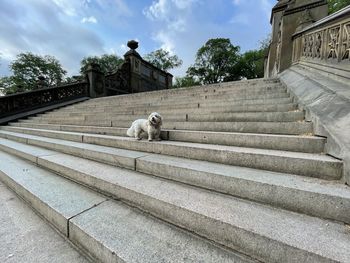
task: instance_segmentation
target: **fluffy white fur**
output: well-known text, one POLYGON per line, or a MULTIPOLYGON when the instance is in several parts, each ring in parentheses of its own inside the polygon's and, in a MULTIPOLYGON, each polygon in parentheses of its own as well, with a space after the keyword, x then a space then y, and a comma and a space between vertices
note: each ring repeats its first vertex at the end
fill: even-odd
POLYGON ((156 112, 154 112, 149 115, 148 119, 139 119, 134 121, 131 126, 127 131, 127 135, 131 137, 135 137, 138 141, 142 139, 142 133, 146 133, 148 135, 148 139, 149 141, 156 140, 160 140, 160 135, 162 122, 162 118, 160 114, 156 112))

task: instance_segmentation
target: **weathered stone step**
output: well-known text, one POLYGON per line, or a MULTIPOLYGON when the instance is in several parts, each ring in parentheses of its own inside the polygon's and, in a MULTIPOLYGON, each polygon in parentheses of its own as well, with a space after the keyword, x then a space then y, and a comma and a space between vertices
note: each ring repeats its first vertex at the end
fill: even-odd
MULTIPOLYGON (((231 102, 220 101, 216 101, 212 102, 195 100, 191 101, 191 103, 185 102, 176 102, 174 105, 170 104, 160 104, 156 102, 144 104, 145 105, 133 105, 133 104, 120 107, 112 105, 113 106, 105 106, 101 105, 94 99, 94 103, 90 105, 89 110, 102 110, 107 112, 111 112, 120 110, 148 110, 150 111, 166 109, 182 109, 203 108, 201 109, 210 108, 222 108, 226 107, 239 106, 262 105, 280 105, 293 103, 292 98, 288 97, 289 98, 265 99, 257 99, 239 100, 231 102)), ((67 108, 60 109, 59 112, 76 112, 78 111, 83 112, 87 112, 87 108, 83 107, 75 108, 69 107, 65 107, 67 108)), ((57 110, 52 112, 58 112, 57 110)))
MULTIPOLYGON (((224 132, 256 133, 267 134, 283 134, 290 135, 313 134, 313 124, 310 122, 238 122, 173 122, 171 123, 164 123, 162 128, 170 130, 194 130, 201 131, 224 132)), ((10 125, 16 125, 26 127, 47 127, 72 126, 70 125, 79 126, 89 126, 100 127, 107 129, 115 127, 122 128, 130 128, 132 121, 121 122, 121 121, 116 122, 101 120, 90 123, 84 122, 74 122, 71 124, 64 125, 60 124, 49 124, 35 123, 32 121, 13 123, 10 125)))
MULTIPOLYGON (((87 254, 99 262, 168 262, 182 262, 186 260, 194 262, 228 262, 251 263, 256 262, 247 257, 219 247, 199 237, 188 233, 174 226, 149 216, 138 210, 131 208, 119 201, 112 201, 79 185, 13 156, 0 152, 0 157, 4 162, 0 162, 0 178, 39 213, 44 217, 70 240, 87 254)), ((49 155, 53 153, 48 151, 44 154, 49 155)))
POLYGON ((291 96, 287 93, 286 89, 278 88, 278 89, 266 91, 266 90, 251 91, 247 90, 236 91, 232 90, 228 90, 223 92, 215 93, 201 93, 181 95, 176 95, 168 94, 159 96, 153 95, 155 96, 141 97, 134 98, 131 96, 123 97, 115 96, 111 98, 97 101, 91 100, 84 105, 88 107, 97 103, 104 106, 113 105, 123 106, 131 104, 134 105, 142 105, 142 104, 155 102, 160 103, 174 103, 188 101, 198 100, 203 101, 226 101, 239 100, 269 98, 282 98, 291 96))
MULTIPOLYGON (((61 154, 38 157, 38 164, 46 167, 67 177, 129 203, 157 217, 214 241, 225 246, 253 256, 259 260, 266 262, 348 262, 350 258, 350 236, 347 226, 329 221, 274 208, 267 206, 196 188, 126 170, 68 155, 61 154)), ((85 220, 77 221, 89 225, 90 217, 85 220)), ((109 223, 108 219, 101 217, 105 222, 103 226, 109 223)), ((68 227, 72 227, 75 221, 73 218, 68 227)), ((116 210, 110 207, 105 208, 110 211, 116 210)), ((35 180, 39 185, 42 180, 35 180)), ((126 213, 128 221, 130 213, 126 213)), ((109 237, 112 232, 108 232, 109 237)))
POLYGON ((170 99, 166 100, 158 100, 156 97, 149 101, 141 100, 138 102, 128 101, 127 96, 123 101, 119 103, 104 101, 99 102, 91 99, 89 104, 82 105, 78 105, 73 109, 83 109, 87 110, 92 108, 101 107, 109 107, 107 106, 116 107, 127 107, 129 106, 134 107, 157 106, 165 106, 171 104, 177 105, 178 104, 203 103, 211 104, 212 103, 229 103, 234 104, 237 102, 239 102, 246 105, 245 101, 257 100, 261 101, 269 99, 286 99, 290 98, 290 95, 284 92, 280 93, 275 93, 259 95, 233 96, 222 95, 222 98, 214 98, 212 99, 208 98, 184 97, 183 99, 175 98, 170 99))
MULTIPOLYGON (((229 113, 221 114, 223 113, 200 114, 196 113, 178 114, 171 113, 167 114, 162 113, 163 123, 167 122, 178 121, 201 122, 207 122, 211 121, 216 122, 289 122, 303 121, 304 117, 304 112, 300 111, 294 111, 292 112, 271 112, 229 113)), ((134 121, 136 117, 132 115, 121 115, 109 116, 112 118, 106 118, 105 114, 100 114, 96 113, 95 115, 66 117, 48 116, 41 116, 31 117, 27 120, 23 120, 24 123, 30 121, 42 123, 59 123, 64 124, 68 122, 72 125, 72 122, 81 122, 86 121, 89 123, 101 120, 101 119, 110 120, 113 122, 124 121, 134 121)), ((137 119, 142 118, 147 119, 149 115, 144 115, 140 116, 137 116, 137 119)))
MULTIPOLYGON (((177 114, 196 113, 209 114, 213 113, 242 112, 283 112, 294 111, 298 109, 297 105, 293 103, 287 103, 289 104, 271 105, 232 105, 216 107, 199 107, 178 108, 170 109, 166 107, 162 108, 154 109, 154 111, 158 111, 164 114, 177 114)), ((97 114, 104 114, 105 118, 110 118, 117 115, 144 115, 150 114, 151 110, 150 108, 132 109, 116 108, 108 110, 101 108, 97 108, 99 109, 94 109, 93 113, 85 111, 75 111, 63 112, 59 111, 53 112, 48 112, 44 114, 39 114, 36 116, 47 116, 64 117, 87 116, 97 114)))
MULTIPOLYGON (((319 153, 323 152, 326 139, 321 137, 307 136, 279 135, 255 134, 216 132, 169 130, 163 130, 161 133, 161 138, 165 140, 193 142, 200 143, 245 147, 269 149, 291 151, 313 153, 319 153)), ((106 127, 59 125, 61 126, 54 125, 28 124, 27 128, 24 124, 20 123, 22 127, 17 127, 16 123, 14 123, 15 126, 9 126, 1 127, 2 130, 55 138, 55 131, 53 135, 49 130, 59 131, 63 134, 65 131, 72 132, 100 134, 123 136, 127 136, 126 134, 127 128, 118 128, 106 127)))
MULTIPOLYGON (((154 154, 144 155, 144 153, 130 152, 125 151, 125 155, 132 159, 129 163, 116 161, 116 165, 148 174, 169 179, 187 184, 204 188, 250 200, 271 205, 293 211, 329 219, 350 223, 350 215, 348 212, 350 208, 350 189, 344 185, 339 183, 326 181, 312 178, 307 179, 303 177, 293 175, 225 165, 154 154)), ((2 139, 0 142, 0 149, 4 151, 31 161, 36 162, 49 151, 38 147, 2 139)))
POLYGON ((116 160, 121 163, 124 162, 130 163, 129 159, 124 157, 124 153, 121 149, 136 151, 140 151, 144 153, 157 153, 161 154, 219 163, 253 168, 294 174, 331 180, 336 179, 340 179, 342 175, 342 162, 329 156, 318 154, 298 153, 294 152, 271 150, 216 145, 169 141, 156 142, 138 141, 131 138, 112 136, 71 133, 67 133, 51 132, 51 136, 55 136, 57 139, 4 131, 0 131, 0 137, 67 153, 83 157, 108 163, 115 164, 116 160), (73 140, 74 136, 76 142, 64 140, 73 140))
MULTIPOLYGON (((228 83, 215 84, 203 86, 199 86, 188 88, 174 89, 153 91, 123 95, 114 96, 107 98, 107 100, 122 100, 126 97, 133 99, 143 98, 144 99, 150 97, 170 96, 174 97, 177 96, 201 94, 220 93, 225 92, 229 92, 233 93, 243 91, 247 92, 251 91, 260 90, 264 90, 268 93, 270 90, 277 89, 286 90, 281 84, 280 82, 274 83, 267 83, 261 82, 250 85, 248 83, 240 82, 242 83, 234 82, 228 83)), ((96 99, 105 101, 106 98, 101 99, 96 99)))
POLYGON ((47 263, 51 262, 60 263, 68 262, 81 263, 92 263, 87 258, 83 256, 81 252, 76 249, 51 226, 34 212, 31 207, 20 198, 0 180, 0 239, 0 262, 5 263, 23 263, 34 262, 47 263))

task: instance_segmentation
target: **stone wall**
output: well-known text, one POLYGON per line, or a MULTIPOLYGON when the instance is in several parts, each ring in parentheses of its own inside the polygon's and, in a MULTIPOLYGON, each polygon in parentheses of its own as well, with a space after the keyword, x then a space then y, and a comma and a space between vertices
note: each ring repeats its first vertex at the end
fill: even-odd
POLYGON ((271 17, 272 31, 272 39, 266 68, 265 69, 265 77, 275 77, 279 73, 288 68, 292 65, 293 40, 292 39, 294 34, 298 31, 318 20, 322 19, 328 15, 328 5, 326 0, 279 0, 275 7, 273 8, 271 17))

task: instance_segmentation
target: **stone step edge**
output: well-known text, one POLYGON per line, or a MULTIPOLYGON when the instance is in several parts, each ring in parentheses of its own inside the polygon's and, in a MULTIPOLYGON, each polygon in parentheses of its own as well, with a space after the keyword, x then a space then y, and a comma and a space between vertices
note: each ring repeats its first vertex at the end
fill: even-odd
MULTIPOLYGON (((66 230, 62 230, 62 226, 59 226, 54 218, 66 218, 59 210, 51 206, 50 203, 42 200, 28 189, 28 190, 18 182, 0 170, 0 180, 10 189, 41 218, 47 223, 68 242, 91 262, 108 262, 111 257, 115 260, 120 260, 118 254, 111 248, 104 244, 103 240, 94 238, 89 232, 79 226, 76 222, 78 218, 83 217, 88 213, 98 209, 104 205, 109 205, 111 209, 121 207, 123 207, 142 217, 144 217, 168 228, 173 229, 172 231, 180 231, 183 236, 188 236, 192 239, 208 244, 218 251, 222 251, 222 253, 229 254, 247 263, 258 263, 254 259, 232 249, 227 247, 223 247, 218 244, 211 244, 214 243, 205 237, 198 235, 194 233, 190 233, 186 230, 173 224, 151 215, 137 208, 119 200, 113 200, 94 191, 92 189, 82 185, 75 181, 63 176, 62 179, 73 184, 78 184, 83 191, 93 192, 97 195, 104 199, 88 208, 65 219, 66 221, 66 230), (83 244, 84 241, 89 242, 93 241, 95 245, 93 248, 87 244, 83 244), (81 241, 79 237, 82 233, 84 236, 81 241), (103 251, 108 250, 108 255, 103 251), (89 240, 83 240, 89 236, 89 240), (42 205, 44 208, 40 208, 42 205), (101 246, 103 247, 101 252, 101 246)), ((38 163, 34 163, 32 164, 25 160, 24 162, 37 168, 38 163)), ((55 176, 61 176, 53 172, 50 172, 55 176)), ((39 169, 42 169, 39 165, 39 169)))
MULTIPOLYGON (((228 132, 260 134, 281 135, 295 135, 300 136, 313 134, 312 122, 303 121, 301 122, 287 122, 283 123, 279 122, 233 122, 174 122, 171 126, 163 125, 163 129, 174 131, 178 130, 189 131, 194 131, 196 130, 206 132, 228 132), (262 130, 258 127, 264 127, 262 130), (280 128, 278 128, 282 126, 282 132, 280 128)), ((37 127, 40 126, 70 126, 93 127, 99 127, 107 129, 122 128, 129 128, 132 122, 122 122, 112 123, 111 121, 98 123, 68 124, 60 124, 38 123, 31 121, 25 122, 19 121, 16 123, 11 123, 10 126, 28 127, 28 125, 37 127)))
MULTIPOLYGON (((87 158, 93 158, 87 153, 92 154, 101 161, 111 163, 113 159, 111 152, 122 148, 124 151, 139 152, 146 154, 158 153, 159 154, 224 164, 293 174, 330 180, 339 180, 342 175, 343 162, 326 155, 312 154, 282 151, 260 149, 226 146, 207 145, 195 143, 169 142, 165 141, 161 142, 145 142, 123 137, 102 135, 91 135, 71 134, 69 139, 77 141, 68 146, 64 140, 57 138, 51 139, 51 138, 4 131, 0 130, 0 137, 42 147, 63 151, 69 154, 82 154, 81 150, 87 158), (84 146, 90 149, 88 153, 83 151, 84 146), (100 150, 96 148, 91 149, 94 145, 99 146, 100 150), (302 169, 298 166, 303 165, 302 169)), ((59 132, 54 135, 61 136, 59 132)))
MULTIPOLYGON (((262 109, 256 110, 256 106, 252 105, 249 109, 239 110, 225 109, 226 108, 218 109, 195 108, 173 109, 166 109, 160 110, 164 116, 164 112, 169 113, 171 112, 185 114, 189 112, 209 112, 206 114, 217 113, 239 113, 244 112, 248 113, 263 112, 271 112, 271 109, 262 109)), ((148 109, 135 110, 115 111, 103 111, 94 109, 94 112, 101 114, 105 114, 106 117, 118 115, 132 115, 134 116, 148 113, 152 110, 148 109)), ((48 112, 35 115, 38 117, 48 116, 55 117, 61 117, 88 116, 93 115, 93 113, 85 112, 62 112, 56 111, 58 112, 48 112)), ((288 112, 298 110, 298 105, 293 103, 277 106, 272 106, 270 107, 280 108, 275 112, 288 112), (286 109, 280 109, 284 107, 286 109)))
MULTIPOLYGON (((133 109, 140 106, 149 108, 153 107, 182 108, 188 108, 192 109, 193 108, 216 108, 219 106, 228 106, 232 105, 232 102, 219 101, 214 103, 209 103, 205 101, 201 102, 202 101, 195 101, 190 104, 188 103, 178 103, 175 105, 163 104, 159 104, 147 103, 143 105, 136 105, 132 104, 123 106, 123 109, 133 109)), ((247 106, 255 105, 259 105, 261 106, 275 104, 277 105, 290 104, 294 103, 291 97, 286 98, 282 98, 262 99, 254 99, 242 101, 240 103, 234 102, 236 106, 240 106, 249 105, 247 106)), ((82 110, 86 113, 86 107, 83 105, 79 105, 82 107, 66 107, 59 110, 53 110, 53 112, 69 112, 73 111, 82 110)), ((106 110, 106 109, 110 110, 116 108, 112 105, 101 105, 95 102, 94 104, 89 106, 89 108, 94 109, 102 109, 106 110)))
MULTIPOLYGON (((188 160, 183 158, 162 156, 155 154, 151 154, 135 158, 135 167, 130 167, 120 166, 118 167, 134 170, 134 171, 174 181, 220 193, 264 204, 299 213, 347 223, 350 223, 350 215, 348 212, 350 208, 350 189, 339 182, 335 183, 313 178, 306 179, 295 175, 256 170, 251 168, 233 167, 228 167, 227 165, 213 164, 203 161, 188 160), (273 180, 268 178, 271 176, 273 180)), ((24 144, 15 142, 5 143, 0 141, 0 149, 6 152, 27 160, 36 163, 44 156, 41 152, 41 147, 29 145, 23 148, 24 144)), ((60 155, 61 153, 56 151, 46 150, 51 154, 60 155)))
MULTIPOLYGON (((342 172, 343 162, 329 156, 324 155, 260 149, 215 145, 171 141, 153 142, 137 141, 132 138, 121 137, 117 136, 78 134, 72 134, 66 139, 77 137, 79 141, 75 143, 80 147, 85 144, 90 145, 97 145, 111 149, 116 148, 147 153, 157 153, 179 157, 232 165, 281 172, 303 175, 309 177, 317 177, 322 179, 337 180, 341 178, 342 172)), ((0 130, 0 136, 9 139, 18 139, 27 143, 40 146, 51 147, 61 144, 60 149, 65 150, 67 146, 62 139, 43 139, 44 137, 4 131, 0 130), (55 142, 53 145, 50 140, 55 142)), ((59 132, 54 136, 61 136, 59 132)))
MULTIPOLYGON (((227 132, 215 132, 197 131, 175 130, 161 130, 161 138, 164 140, 190 142, 208 144, 224 145, 242 147, 277 150, 310 153, 324 153, 324 146, 327 140, 322 137, 312 136, 278 135, 249 133, 227 132), (221 138, 228 136, 237 136, 236 141, 229 144, 227 140, 219 141, 211 136, 218 136, 221 138), (266 140, 270 141, 270 139, 275 140, 283 140, 280 143, 273 147, 266 147, 266 140), (183 135, 198 135, 198 138, 193 138, 193 136, 187 140, 183 135), (259 137, 266 138, 263 143, 257 139, 259 137), (310 143, 313 144, 316 149, 309 149, 310 143), (287 140, 295 140, 295 144, 287 140), (249 143, 241 142, 245 137, 244 141, 248 141, 249 143)), ((52 129, 40 128, 32 128, 13 126, 6 126, 0 127, 0 130, 11 131, 15 132, 19 131, 22 133, 35 135, 35 132, 43 132, 48 134, 58 132, 69 135, 70 134, 96 134, 118 136, 127 137, 126 132, 129 128, 113 128, 116 132, 113 134, 108 134, 108 131, 102 132, 102 127, 100 132, 96 132, 99 127, 89 126, 85 126, 63 125, 57 128, 54 124, 52 129), (80 128, 79 132, 75 131, 80 128), (65 130, 61 128, 65 126, 65 130)), ((83 139, 77 141, 83 141, 83 139)))
MULTIPOLYGON (((121 95, 112 96, 108 99, 112 100, 114 96, 115 97, 119 97, 132 96, 132 97, 145 96, 149 95, 152 96, 158 94, 162 95, 163 94, 168 94, 175 95, 184 93, 189 92, 209 92, 213 90, 217 90, 220 91, 221 89, 226 90, 230 90, 239 89, 243 87, 248 89, 253 88, 251 89, 258 88, 266 88, 270 86, 279 87, 284 88, 281 82, 262 82, 263 86, 258 86, 259 82, 253 83, 242 82, 240 83, 224 82, 226 83, 220 83, 208 85, 200 86, 194 86, 190 88, 183 88, 175 89, 161 90, 145 92, 142 92, 142 94, 137 93, 121 95), (237 85, 234 84, 239 84, 237 85)), ((98 98, 99 100, 102 98, 98 98)))
MULTIPOLYGON (((155 198, 144 193, 138 193, 133 190, 128 190, 122 186, 117 185, 113 182, 110 189, 106 192, 102 190, 102 194, 111 195, 118 199, 124 200, 127 203, 163 220, 175 225, 186 229, 220 244, 243 253, 252 252, 238 245, 233 237, 239 233, 238 235, 246 236, 246 238, 241 237, 240 240, 248 240, 252 238, 252 234, 257 236, 258 244, 252 245, 261 247, 264 251, 258 250, 260 254, 252 255, 262 260, 275 260, 281 256, 285 256, 286 251, 295 258, 299 259, 298 263, 308 259, 313 258, 316 262, 320 262, 331 258, 322 256, 317 252, 304 250, 283 242, 259 234, 250 229, 243 229, 232 224, 224 223, 226 230, 222 229, 223 222, 216 218, 204 215, 194 210, 192 211, 184 207, 170 207, 161 200, 153 199, 155 198), (271 254, 270 246, 273 246, 278 251, 284 250, 282 255, 271 254), (143 198, 152 198, 148 201, 144 201, 143 198), (184 219, 190 217, 190 221, 184 219), (194 223, 202 222, 198 225, 194 223), (113 186, 116 189, 112 190, 113 186)), ((79 172, 79 175, 71 168, 61 164, 56 164, 49 160, 51 156, 39 158, 39 166, 46 162, 50 167, 50 169, 66 177, 79 181, 78 176, 83 179, 89 177, 88 183, 80 182, 87 186, 93 187, 95 190, 102 189, 97 186, 100 179, 96 177, 94 182, 91 176, 83 172, 79 172), (74 177, 66 173, 75 173, 74 177)), ((324 223, 327 225, 333 224, 334 226, 339 224, 325 221, 324 223)), ((250 241, 246 241, 244 245, 249 247, 250 241)), ((107 181, 101 181, 102 184, 111 183, 107 181)), ((328 250, 327 253, 333 253, 328 250)), ((302 217, 307 219, 307 216, 302 217)), ((326 252, 323 249, 322 253, 326 252)), ((84 161, 93 162, 86 160, 84 161)))

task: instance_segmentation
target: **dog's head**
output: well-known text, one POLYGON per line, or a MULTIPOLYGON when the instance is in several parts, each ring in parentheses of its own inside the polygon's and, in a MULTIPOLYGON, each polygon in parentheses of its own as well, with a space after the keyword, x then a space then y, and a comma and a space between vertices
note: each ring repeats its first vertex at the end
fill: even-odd
POLYGON ((156 126, 157 127, 162 125, 162 118, 160 114, 156 112, 154 112, 150 114, 148 118, 149 123, 153 126, 156 126))

